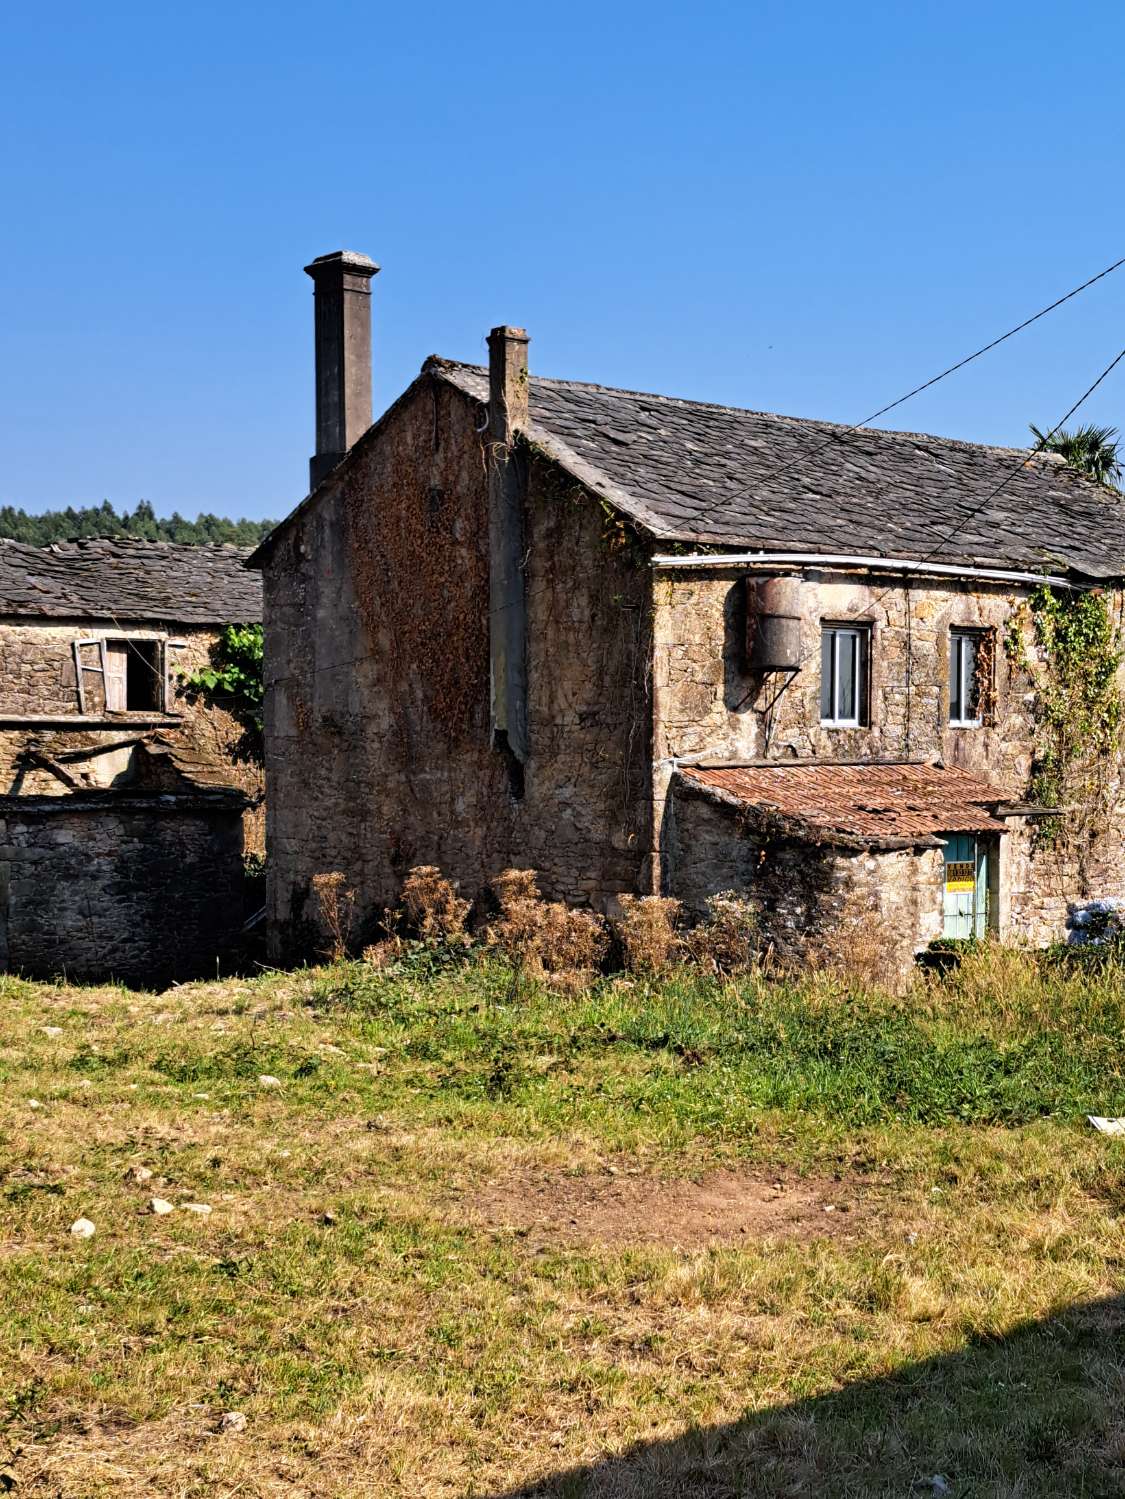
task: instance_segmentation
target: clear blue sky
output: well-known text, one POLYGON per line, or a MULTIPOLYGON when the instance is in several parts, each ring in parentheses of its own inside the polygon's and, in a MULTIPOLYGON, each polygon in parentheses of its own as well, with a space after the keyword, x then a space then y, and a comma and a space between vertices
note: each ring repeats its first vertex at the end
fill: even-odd
MULTIPOLYGON (((1112 3, 812 3, 515 5, 290 3, 101 4, 12 8, 0 48, 0 303, 2 314, 0 502, 45 506, 149 499, 158 510, 280 516, 302 497, 312 439, 312 287, 301 265, 342 246, 370 253, 384 268, 374 284, 376 412, 406 385, 429 352, 480 360, 487 328, 502 321, 527 325, 536 372, 853 422, 1125 252, 1120 60, 1125 50, 1125 7, 1112 3)), ((1049 427, 1125 342, 1125 269, 1009 345, 894 415, 894 425, 990 441, 1022 443, 1030 420, 1049 427)), ((1083 415, 1125 426, 1125 365, 1083 415)))

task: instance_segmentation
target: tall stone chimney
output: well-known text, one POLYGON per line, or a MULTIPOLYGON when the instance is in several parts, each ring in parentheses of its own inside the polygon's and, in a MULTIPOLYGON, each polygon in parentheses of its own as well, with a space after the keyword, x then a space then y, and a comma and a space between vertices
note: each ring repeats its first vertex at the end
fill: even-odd
MULTIPOLYGON (((490 652, 493 743, 521 768, 528 758, 527 669, 524 520, 527 486, 527 454, 516 445, 516 438, 528 425, 528 336, 523 328, 500 326, 489 333, 489 403, 488 448, 490 570, 490 652)), ((513 790, 522 794, 522 768, 512 778, 513 790)))
POLYGON ((315 488, 371 424, 372 418, 370 281, 380 268, 367 256, 343 250, 318 257, 304 269, 314 282, 316 412, 316 453, 310 460, 310 489, 315 488))

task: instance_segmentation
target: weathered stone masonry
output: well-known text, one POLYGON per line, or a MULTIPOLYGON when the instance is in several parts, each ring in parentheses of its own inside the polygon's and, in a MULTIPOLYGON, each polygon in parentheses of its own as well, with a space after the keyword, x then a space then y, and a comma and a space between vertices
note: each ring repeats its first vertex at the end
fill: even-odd
POLYGON ((103 793, 86 796, 0 798, 0 967, 31 976, 63 975, 77 980, 113 978, 139 986, 162 987, 172 981, 215 974, 215 959, 229 951, 241 927, 242 798, 236 794, 125 796, 103 793))
MULTIPOLYGON (((806 953, 857 918, 881 929, 900 969, 939 932, 956 935, 967 878, 972 926, 1039 943, 1061 937, 1071 899, 1125 894, 1125 833, 1119 804, 1082 861, 1043 837, 1045 808, 1027 804, 1037 748, 1036 688, 1001 648, 1012 615, 1039 585, 1111 591, 1120 618, 1125 546, 1119 499, 1051 457, 910 433, 867 431, 527 374, 524 330, 493 328, 488 370, 435 357, 381 419, 346 444, 318 440, 311 493, 250 559, 265 572, 270 945, 276 957, 309 955, 325 945, 310 887, 316 873, 339 870, 358 896, 357 944, 375 932, 411 864, 437 863, 472 897, 506 863, 538 868, 548 896, 605 908, 625 891, 675 891, 697 912, 710 894, 734 887, 759 904, 773 944, 806 953), (753 776, 725 802, 701 793, 690 767, 744 767, 837 766, 832 777, 786 783, 810 798, 781 824, 753 776), (867 659, 863 714, 821 711, 822 630, 861 627, 867 659), (750 587, 771 576, 794 603, 769 618, 795 643, 793 670, 750 665, 750 633, 768 613, 750 587), (972 633, 973 694, 987 676, 976 727, 951 723, 951 629, 972 633)), ((343 338, 366 350, 371 261, 343 251, 317 260, 318 410, 346 411, 358 431, 369 387, 322 352, 338 335, 325 310, 342 308, 343 338)), ((1121 767, 1113 764, 1108 791, 1117 800, 1121 767)))
POLYGON ((413 863, 436 862, 472 896, 509 863, 539 868, 545 894, 583 905, 636 888, 647 853, 648 582, 595 502, 535 453, 529 453, 527 567, 530 753, 521 796, 514 792, 506 762, 489 741, 488 576, 485 463, 479 413, 460 394, 438 380, 422 379, 349 462, 346 484, 329 482, 280 539, 266 571, 267 775, 270 917, 276 955, 315 950, 317 913, 309 898, 312 875, 339 868, 359 894, 358 932, 374 932, 383 907, 397 903, 403 876, 413 863))
POLYGON ((191 548, 128 540, 68 543, 42 549, 0 542, 0 966, 25 973, 153 984, 210 973, 229 955, 243 920, 243 851, 262 847, 261 772, 241 754, 244 727, 221 706, 196 700, 182 680, 207 664, 223 623, 253 623, 260 615, 260 588, 242 566, 245 553, 230 547, 191 548))
MULTIPOLYGON (((1004 630, 1031 592, 1030 585, 881 578, 813 568, 796 575, 799 580, 801 670, 794 676, 753 674, 747 668, 747 570, 742 567, 720 572, 662 574, 655 583, 654 660, 654 840, 665 886, 679 890, 711 881, 711 889, 722 888, 722 857, 709 875, 696 855, 690 875, 677 866, 682 845, 695 839, 683 825, 676 840, 664 836, 663 823, 677 758, 737 762, 794 757, 831 761, 929 758, 975 773, 997 788, 998 797, 1016 806, 1027 799, 1035 746, 1031 684, 1003 650, 1004 630), (825 621, 862 623, 870 628, 870 725, 858 728, 828 728, 820 722, 820 630, 825 621), (948 721, 949 630, 958 626, 987 631, 993 642, 989 712, 980 728, 952 728, 948 721)), ((1088 876, 1096 888, 1081 890, 1076 869, 1037 838, 1035 818, 1013 814, 999 845, 996 928, 1004 938, 1040 944, 1065 938, 1067 906, 1081 895, 1125 895, 1125 811, 1118 805, 1115 823, 1094 847, 1088 876)), ((878 866, 870 880, 872 910, 886 904, 886 879, 878 866)), ((932 919, 912 924, 916 948, 935 935, 932 919)), ((680 823, 702 815, 693 802, 680 823)), ((940 911, 940 880, 929 908, 940 911)))

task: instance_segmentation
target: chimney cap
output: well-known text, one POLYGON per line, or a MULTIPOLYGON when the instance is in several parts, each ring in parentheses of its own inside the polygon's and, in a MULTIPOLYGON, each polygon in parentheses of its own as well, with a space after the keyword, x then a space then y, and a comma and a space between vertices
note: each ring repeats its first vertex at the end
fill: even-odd
POLYGON ((491 329, 487 339, 491 341, 497 339, 528 343, 530 339, 525 328, 508 325, 500 325, 491 329))
POLYGON ((346 250, 338 250, 314 258, 312 262, 304 267, 305 272, 315 279, 320 272, 338 265, 342 270, 354 275, 374 276, 381 269, 371 258, 358 252, 346 250))

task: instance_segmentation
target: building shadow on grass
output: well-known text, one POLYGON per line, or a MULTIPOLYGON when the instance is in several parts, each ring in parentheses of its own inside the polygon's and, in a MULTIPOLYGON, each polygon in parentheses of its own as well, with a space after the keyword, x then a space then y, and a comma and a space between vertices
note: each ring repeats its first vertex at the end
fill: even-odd
POLYGON ((674 1438, 637 1443, 619 1454, 549 1474, 523 1487, 489 1495, 489 1499, 738 1499, 748 1496, 880 1496, 945 1495, 950 1499, 1025 1499, 1046 1495, 1104 1499, 1125 1495, 1125 1295, 1070 1308, 1050 1318, 1026 1323, 1002 1336, 973 1336, 960 1351, 903 1366, 889 1376, 857 1380, 834 1392, 780 1404, 726 1425, 692 1429, 674 1438))

